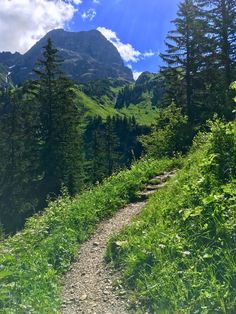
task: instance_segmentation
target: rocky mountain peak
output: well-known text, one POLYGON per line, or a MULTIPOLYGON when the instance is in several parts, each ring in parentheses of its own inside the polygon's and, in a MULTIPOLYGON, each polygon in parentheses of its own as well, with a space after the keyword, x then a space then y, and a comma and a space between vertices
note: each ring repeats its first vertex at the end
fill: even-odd
POLYGON ((74 80, 82 83, 100 79, 122 79, 126 81, 133 81, 132 73, 130 69, 124 66, 123 60, 117 50, 100 32, 96 30, 77 32, 69 32, 62 29, 55 29, 48 33, 41 39, 28 51, 23 55, 18 53, 14 54, 7 52, 0 53, 0 63, 12 69, 11 71, 11 79, 15 84, 19 84, 28 79, 35 79, 34 74, 32 71, 36 62, 41 56, 43 48, 47 42, 48 38, 51 38, 60 55, 64 61, 63 69, 68 76, 74 80))

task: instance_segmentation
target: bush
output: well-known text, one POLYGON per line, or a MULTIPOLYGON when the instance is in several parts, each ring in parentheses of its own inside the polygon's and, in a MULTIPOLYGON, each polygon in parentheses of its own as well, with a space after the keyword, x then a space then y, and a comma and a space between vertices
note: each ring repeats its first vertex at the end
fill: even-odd
POLYGON ((165 156, 171 157, 177 153, 181 153, 186 152, 192 140, 191 133, 189 129, 187 117, 182 114, 181 109, 177 107, 173 102, 169 107, 159 110, 159 116, 154 125, 150 134, 146 135, 140 137, 140 141, 143 146, 146 153, 150 156, 154 158, 159 158, 165 156))

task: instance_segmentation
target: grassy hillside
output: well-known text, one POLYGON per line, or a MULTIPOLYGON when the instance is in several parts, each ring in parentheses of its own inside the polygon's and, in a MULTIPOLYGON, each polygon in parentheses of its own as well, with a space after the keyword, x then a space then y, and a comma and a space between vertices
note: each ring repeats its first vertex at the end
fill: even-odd
POLYGON ((213 124, 210 134, 202 134, 198 136, 184 166, 165 188, 158 192, 151 198, 142 214, 133 225, 112 240, 107 253, 108 259, 123 269, 123 283, 131 292, 131 298, 138 303, 137 313, 194 313, 223 313, 232 314, 236 312, 236 257, 235 253, 236 241, 236 226, 235 221, 236 199, 236 127, 234 123, 226 125, 218 121, 213 124), (112 243, 117 240, 124 241, 122 248, 115 250, 112 243))
POLYGON ((137 193, 151 177, 159 173, 170 169, 175 166, 175 161, 167 160, 151 161, 145 160, 136 164, 129 170, 121 172, 105 181, 102 185, 98 185, 92 189, 72 199, 65 194, 55 202, 51 202, 43 214, 30 218, 27 223, 24 230, 12 237, 0 242, 0 312, 5 314, 20 313, 57 313, 60 303, 58 298, 59 292, 59 276, 67 269, 74 257, 78 248, 78 244, 84 241, 93 231, 97 223, 102 219, 109 216, 124 205, 134 199, 137 193))
POLYGON ((104 120, 109 116, 113 116, 120 115, 117 110, 116 110, 112 104, 113 103, 106 102, 106 104, 102 104, 102 103, 88 96, 78 89, 77 91, 76 89, 76 103, 78 104, 79 108, 82 108, 85 112, 86 116, 95 117, 95 116, 99 116, 104 120))
POLYGON ((101 80, 82 85, 80 85, 80 91, 77 91, 78 103, 82 105, 87 112, 87 115, 92 116, 101 116, 104 120, 108 115, 112 116, 117 115, 119 116, 134 117, 139 124, 149 126, 154 122, 158 114, 158 102, 161 96, 162 91, 160 85, 160 79, 158 75, 152 74, 147 72, 142 74, 135 84, 127 84, 127 82, 116 80, 117 81, 109 80, 101 80))
POLYGON ((150 125, 154 123, 156 118, 158 115, 158 109, 163 93, 163 86, 161 75, 147 72, 143 72, 138 79, 134 84, 127 85, 119 91, 116 102, 115 106, 119 112, 125 115, 130 116, 134 116, 140 125, 150 125))
POLYGON ((128 117, 135 117, 136 120, 138 124, 143 125, 149 126, 155 122, 155 120, 158 116, 158 109, 157 107, 153 107, 148 100, 143 100, 141 103, 137 104, 131 104, 127 107, 125 107, 117 111, 121 114, 128 117))

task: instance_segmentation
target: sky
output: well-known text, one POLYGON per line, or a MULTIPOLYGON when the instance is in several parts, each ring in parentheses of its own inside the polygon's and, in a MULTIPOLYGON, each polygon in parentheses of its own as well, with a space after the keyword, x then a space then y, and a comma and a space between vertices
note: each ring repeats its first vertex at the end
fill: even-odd
POLYGON ((80 31, 84 30, 97 29, 109 40, 116 46, 122 57, 126 65, 130 67, 134 73, 135 79, 143 71, 157 72, 162 62, 158 54, 165 50, 164 41, 168 31, 173 28, 170 21, 174 19, 176 15, 179 0, 0 0, 0 51, 9 51, 13 52, 17 51, 24 53, 37 41, 49 31, 56 28, 63 28, 69 31, 80 31))

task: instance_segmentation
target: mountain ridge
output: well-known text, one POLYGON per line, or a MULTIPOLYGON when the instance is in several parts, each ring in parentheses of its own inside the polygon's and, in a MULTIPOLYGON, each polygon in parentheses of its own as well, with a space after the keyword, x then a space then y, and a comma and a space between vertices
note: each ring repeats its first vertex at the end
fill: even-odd
POLYGON ((121 79, 128 82, 133 82, 133 77, 132 72, 129 68, 125 66, 123 61, 116 47, 105 38, 99 31, 95 30, 76 32, 69 32, 62 29, 56 29, 49 32, 24 54, 5 52, 0 53, 0 64, 1 64, 9 68, 9 72, 11 72, 11 78, 14 84, 18 85, 29 79, 35 79, 35 75, 32 70, 34 68, 36 61, 40 58, 43 48, 50 37, 55 46, 59 51, 59 55, 64 61, 62 68, 65 73, 72 79, 79 82, 84 83, 101 79, 121 79))

